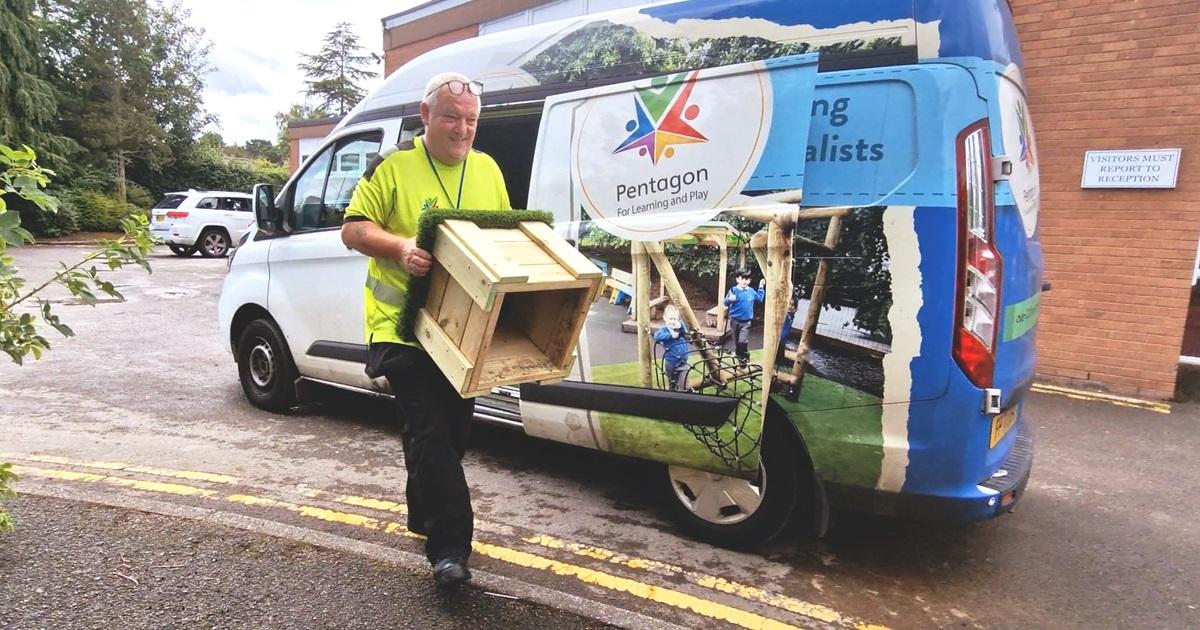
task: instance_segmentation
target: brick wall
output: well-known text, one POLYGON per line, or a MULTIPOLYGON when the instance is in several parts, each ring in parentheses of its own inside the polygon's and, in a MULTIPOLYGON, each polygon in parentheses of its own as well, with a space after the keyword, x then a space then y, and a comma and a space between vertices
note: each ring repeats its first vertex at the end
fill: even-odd
POLYGON ((463 27, 446 33, 438 34, 424 39, 407 43, 394 48, 385 49, 385 60, 384 75, 388 76, 402 65, 422 54, 445 45, 478 36, 478 24, 463 27))
POLYGON ((1044 298, 1039 329, 1039 371, 1043 379, 1155 398, 1172 396, 1189 302, 1192 271, 1200 229, 1200 17, 1200 0, 1011 0, 1025 57, 1026 77, 1039 152, 1042 188, 1040 226, 1046 257, 1046 278, 1054 287, 1044 298), (1085 190, 1080 187, 1084 151, 1091 149, 1183 148, 1176 190, 1085 190))

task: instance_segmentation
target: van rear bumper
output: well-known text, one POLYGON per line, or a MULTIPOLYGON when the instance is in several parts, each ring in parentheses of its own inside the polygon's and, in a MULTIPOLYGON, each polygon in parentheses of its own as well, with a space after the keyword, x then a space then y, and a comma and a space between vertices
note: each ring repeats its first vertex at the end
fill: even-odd
POLYGON ((831 507, 931 522, 962 523, 990 519, 1004 512, 1010 512, 1023 496, 1031 473, 1034 456, 1033 437, 1027 419, 1023 418, 1017 428, 1016 440, 1001 469, 1005 472, 1000 476, 994 476, 971 488, 965 488, 960 496, 885 492, 873 489, 826 483, 826 491, 831 507))

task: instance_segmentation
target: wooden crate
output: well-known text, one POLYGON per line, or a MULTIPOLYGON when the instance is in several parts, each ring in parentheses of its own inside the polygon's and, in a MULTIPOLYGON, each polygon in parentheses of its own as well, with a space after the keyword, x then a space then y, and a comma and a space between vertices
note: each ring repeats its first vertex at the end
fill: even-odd
POLYGON ((553 382, 565 378, 571 371, 574 351, 590 305, 603 285, 603 273, 542 221, 528 221, 509 229, 483 229, 466 220, 446 220, 440 224, 432 254, 434 259, 429 294, 416 319, 414 331, 418 340, 464 398, 488 393, 495 386, 528 382, 553 382))

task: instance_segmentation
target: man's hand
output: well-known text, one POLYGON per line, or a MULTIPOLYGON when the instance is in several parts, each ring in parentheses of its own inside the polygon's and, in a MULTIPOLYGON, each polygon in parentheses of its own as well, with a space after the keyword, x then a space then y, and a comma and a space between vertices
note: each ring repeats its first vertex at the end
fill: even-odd
POLYGON ((766 281, 764 277, 762 280, 761 278, 759 283, 758 288, 763 289, 766 285, 766 281))
POLYGON ((418 247, 413 239, 400 239, 400 253, 399 260, 406 268, 411 276, 416 277, 421 277, 426 275, 430 272, 433 260, 430 253, 418 247))
POLYGON ((728 301, 735 302, 737 301, 737 297, 735 293, 731 291, 730 291, 727 296, 726 298, 728 301))
POLYGON ((414 239, 400 237, 389 233, 378 225, 370 221, 356 220, 343 223, 341 233, 343 244, 369 257, 395 260, 401 263, 410 275, 419 277, 429 274, 432 266, 432 258, 429 252, 417 247, 414 239))

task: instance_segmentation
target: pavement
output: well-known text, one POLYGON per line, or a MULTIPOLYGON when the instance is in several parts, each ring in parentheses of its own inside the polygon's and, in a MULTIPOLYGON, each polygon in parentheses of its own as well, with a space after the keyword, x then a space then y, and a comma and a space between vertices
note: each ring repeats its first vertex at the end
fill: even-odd
POLYGON ((471 586, 448 592, 434 587, 426 570, 397 563, 370 553, 354 553, 330 544, 269 535, 248 530, 181 515, 156 514, 151 503, 121 507, 47 496, 22 495, 8 505, 19 525, 15 531, 0 535, 0 625, 8 629, 111 628, 116 621, 124 628, 612 628, 607 624, 510 595, 471 586))
MULTIPOLYGON (((245 403, 229 353, 220 343, 213 307, 225 273, 225 260, 176 257, 160 249, 153 254, 154 274, 125 269, 110 275, 128 301, 88 308, 50 294, 77 337, 52 339, 54 351, 21 367, 0 363, 0 458, 21 466, 16 532, 0 535, 0 628, 149 627, 582 627, 598 623, 633 628, 916 628, 1200 628, 1200 523, 1197 508, 1200 396, 1165 407, 1036 388, 1025 403, 1036 438, 1037 460, 1027 493, 1014 514, 971 525, 935 525, 846 513, 825 539, 813 541, 794 531, 753 552, 731 552, 685 538, 669 518, 653 466, 480 424, 465 464, 478 516, 473 586, 450 597, 432 588, 418 539, 404 528, 399 437, 385 403, 333 391, 292 414, 268 414, 245 403)), ((12 252, 33 279, 82 254, 78 247, 35 247, 12 252)))

